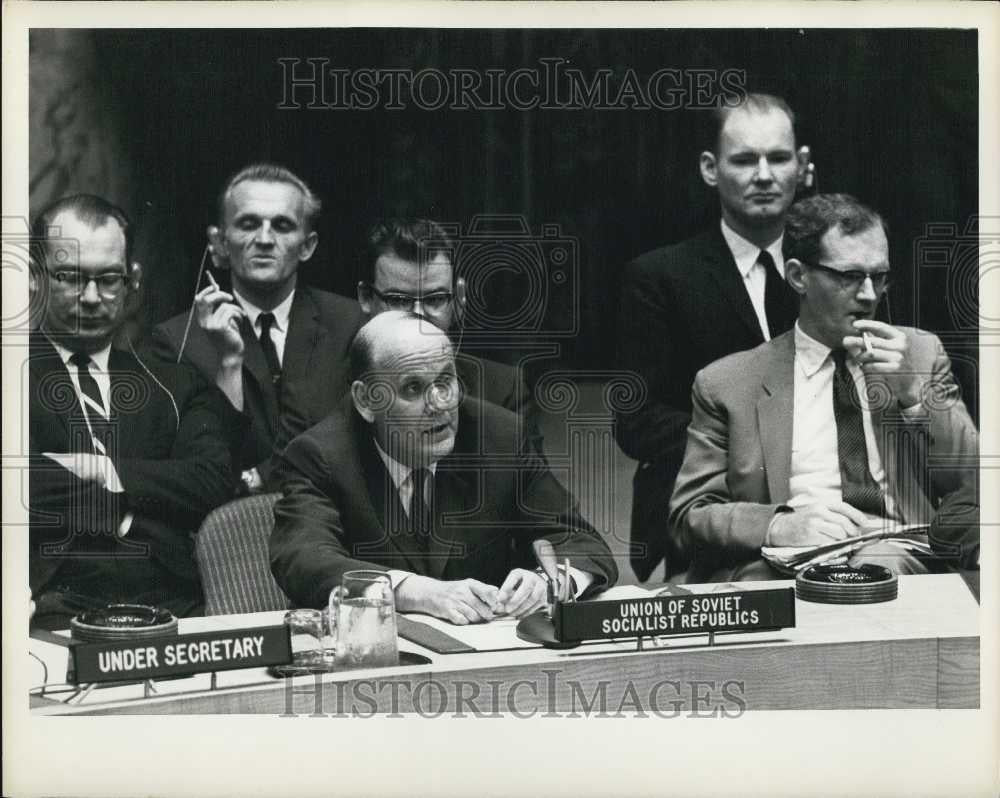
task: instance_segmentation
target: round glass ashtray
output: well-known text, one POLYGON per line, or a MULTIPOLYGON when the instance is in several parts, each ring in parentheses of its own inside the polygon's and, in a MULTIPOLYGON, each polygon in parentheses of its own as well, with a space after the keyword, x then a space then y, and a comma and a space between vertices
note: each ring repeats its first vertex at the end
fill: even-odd
POLYGON ((109 605, 103 608, 85 611, 72 619, 70 625, 73 638, 89 642, 105 642, 167 635, 176 632, 178 624, 176 617, 166 609, 145 605, 121 603, 109 605))
POLYGON ((806 581, 829 584, 848 585, 871 584, 887 582, 896 579, 895 575, 887 568, 872 564, 866 564, 855 567, 842 564, 835 565, 817 565, 806 569, 800 574, 800 578, 806 581))
POLYGON ((840 564, 813 566, 802 571, 796 578, 796 597, 803 600, 821 603, 840 604, 855 604, 885 602, 895 599, 898 594, 898 577, 887 568, 872 564, 853 566, 840 564))

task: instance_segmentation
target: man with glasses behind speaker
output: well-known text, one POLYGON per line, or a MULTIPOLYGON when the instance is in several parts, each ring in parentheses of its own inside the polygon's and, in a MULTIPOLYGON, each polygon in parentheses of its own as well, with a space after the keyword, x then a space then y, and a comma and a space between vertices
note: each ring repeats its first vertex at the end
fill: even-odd
POLYGON ((374 225, 368 233, 365 280, 358 283, 358 301, 368 318, 390 310, 413 312, 428 319, 440 329, 450 333, 457 350, 456 361, 460 381, 465 392, 522 415, 530 415, 534 406, 520 368, 461 352, 461 328, 467 300, 465 279, 456 272, 454 260, 455 246, 442 226, 431 220, 411 218, 396 218, 382 221, 374 225))
MULTIPOLYGON (((846 194, 814 195, 794 205, 787 215, 784 238, 786 280, 800 298, 799 316, 792 330, 754 349, 725 357, 700 371, 694 383, 687 448, 671 502, 669 525, 673 545, 691 559, 686 581, 703 582, 781 578, 761 554, 762 547, 813 546, 851 538, 889 522, 928 525, 946 531, 950 542, 962 537, 961 562, 978 558, 978 502, 969 513, 969 496, 975 496, 979 436, 964 405, 939 338, 929 332, 883 323, 872 318, 890 282, 888 242, 882 217, 846 194)), ((855 552, 848 562, 881 564, 898 573, 926 573, 927 562, 888 544, 875 542, 855 552)))

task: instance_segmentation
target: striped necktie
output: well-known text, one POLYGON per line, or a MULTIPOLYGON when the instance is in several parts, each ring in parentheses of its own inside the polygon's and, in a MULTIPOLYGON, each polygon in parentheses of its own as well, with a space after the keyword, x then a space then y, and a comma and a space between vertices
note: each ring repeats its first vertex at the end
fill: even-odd
POLYGON ((90 372, 89 367, 93 360, 86 354, 77 352, 71 355, 70 360, 76 367, 83 409, 89 425, 94 448, 98 454, 106 454, 107 444, 106 438, 110 427, 108 417, 108 412, 96 380, 90 372))

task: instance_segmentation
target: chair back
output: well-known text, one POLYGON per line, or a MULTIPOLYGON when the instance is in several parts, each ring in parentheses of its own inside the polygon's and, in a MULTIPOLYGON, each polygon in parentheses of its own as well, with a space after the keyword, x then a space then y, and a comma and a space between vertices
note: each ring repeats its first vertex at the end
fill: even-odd
POLYGON ((195 553, 205 593, 205 615, 250 613, 286 609, 291 603, 272 577, 269 564, 268 541, 274 525, 273 507, 281 494, 271 493, 234 500, 213 510, 204 520, 197 535, 195 553))

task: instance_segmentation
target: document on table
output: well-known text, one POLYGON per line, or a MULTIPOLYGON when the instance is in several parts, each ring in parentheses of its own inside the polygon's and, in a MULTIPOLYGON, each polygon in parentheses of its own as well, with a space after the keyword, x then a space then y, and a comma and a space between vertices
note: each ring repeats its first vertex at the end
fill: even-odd
POLYGON ((914 551, 929 555, 932 553, 926 538, 928 527, 924 524, 914 524, 904 525, 889 521, 876 521, 862 534, 854 537, 817 546, 793 547, 762 547, 762 556, 779 570, 785 573, 793 574, 808 567, 845 558, 872 541, 880 540, 910 551, 914 551))
POLYGON ((408 614, 406 617, 413 621, 425 624, 473 648, 478 652, 508 650, 526 648, 535 648, 540 646, 520 639, 516 633, 518 619, 510 617, 501 617, 485 623, 460 626, 428 615, 418 614, 408 614))

